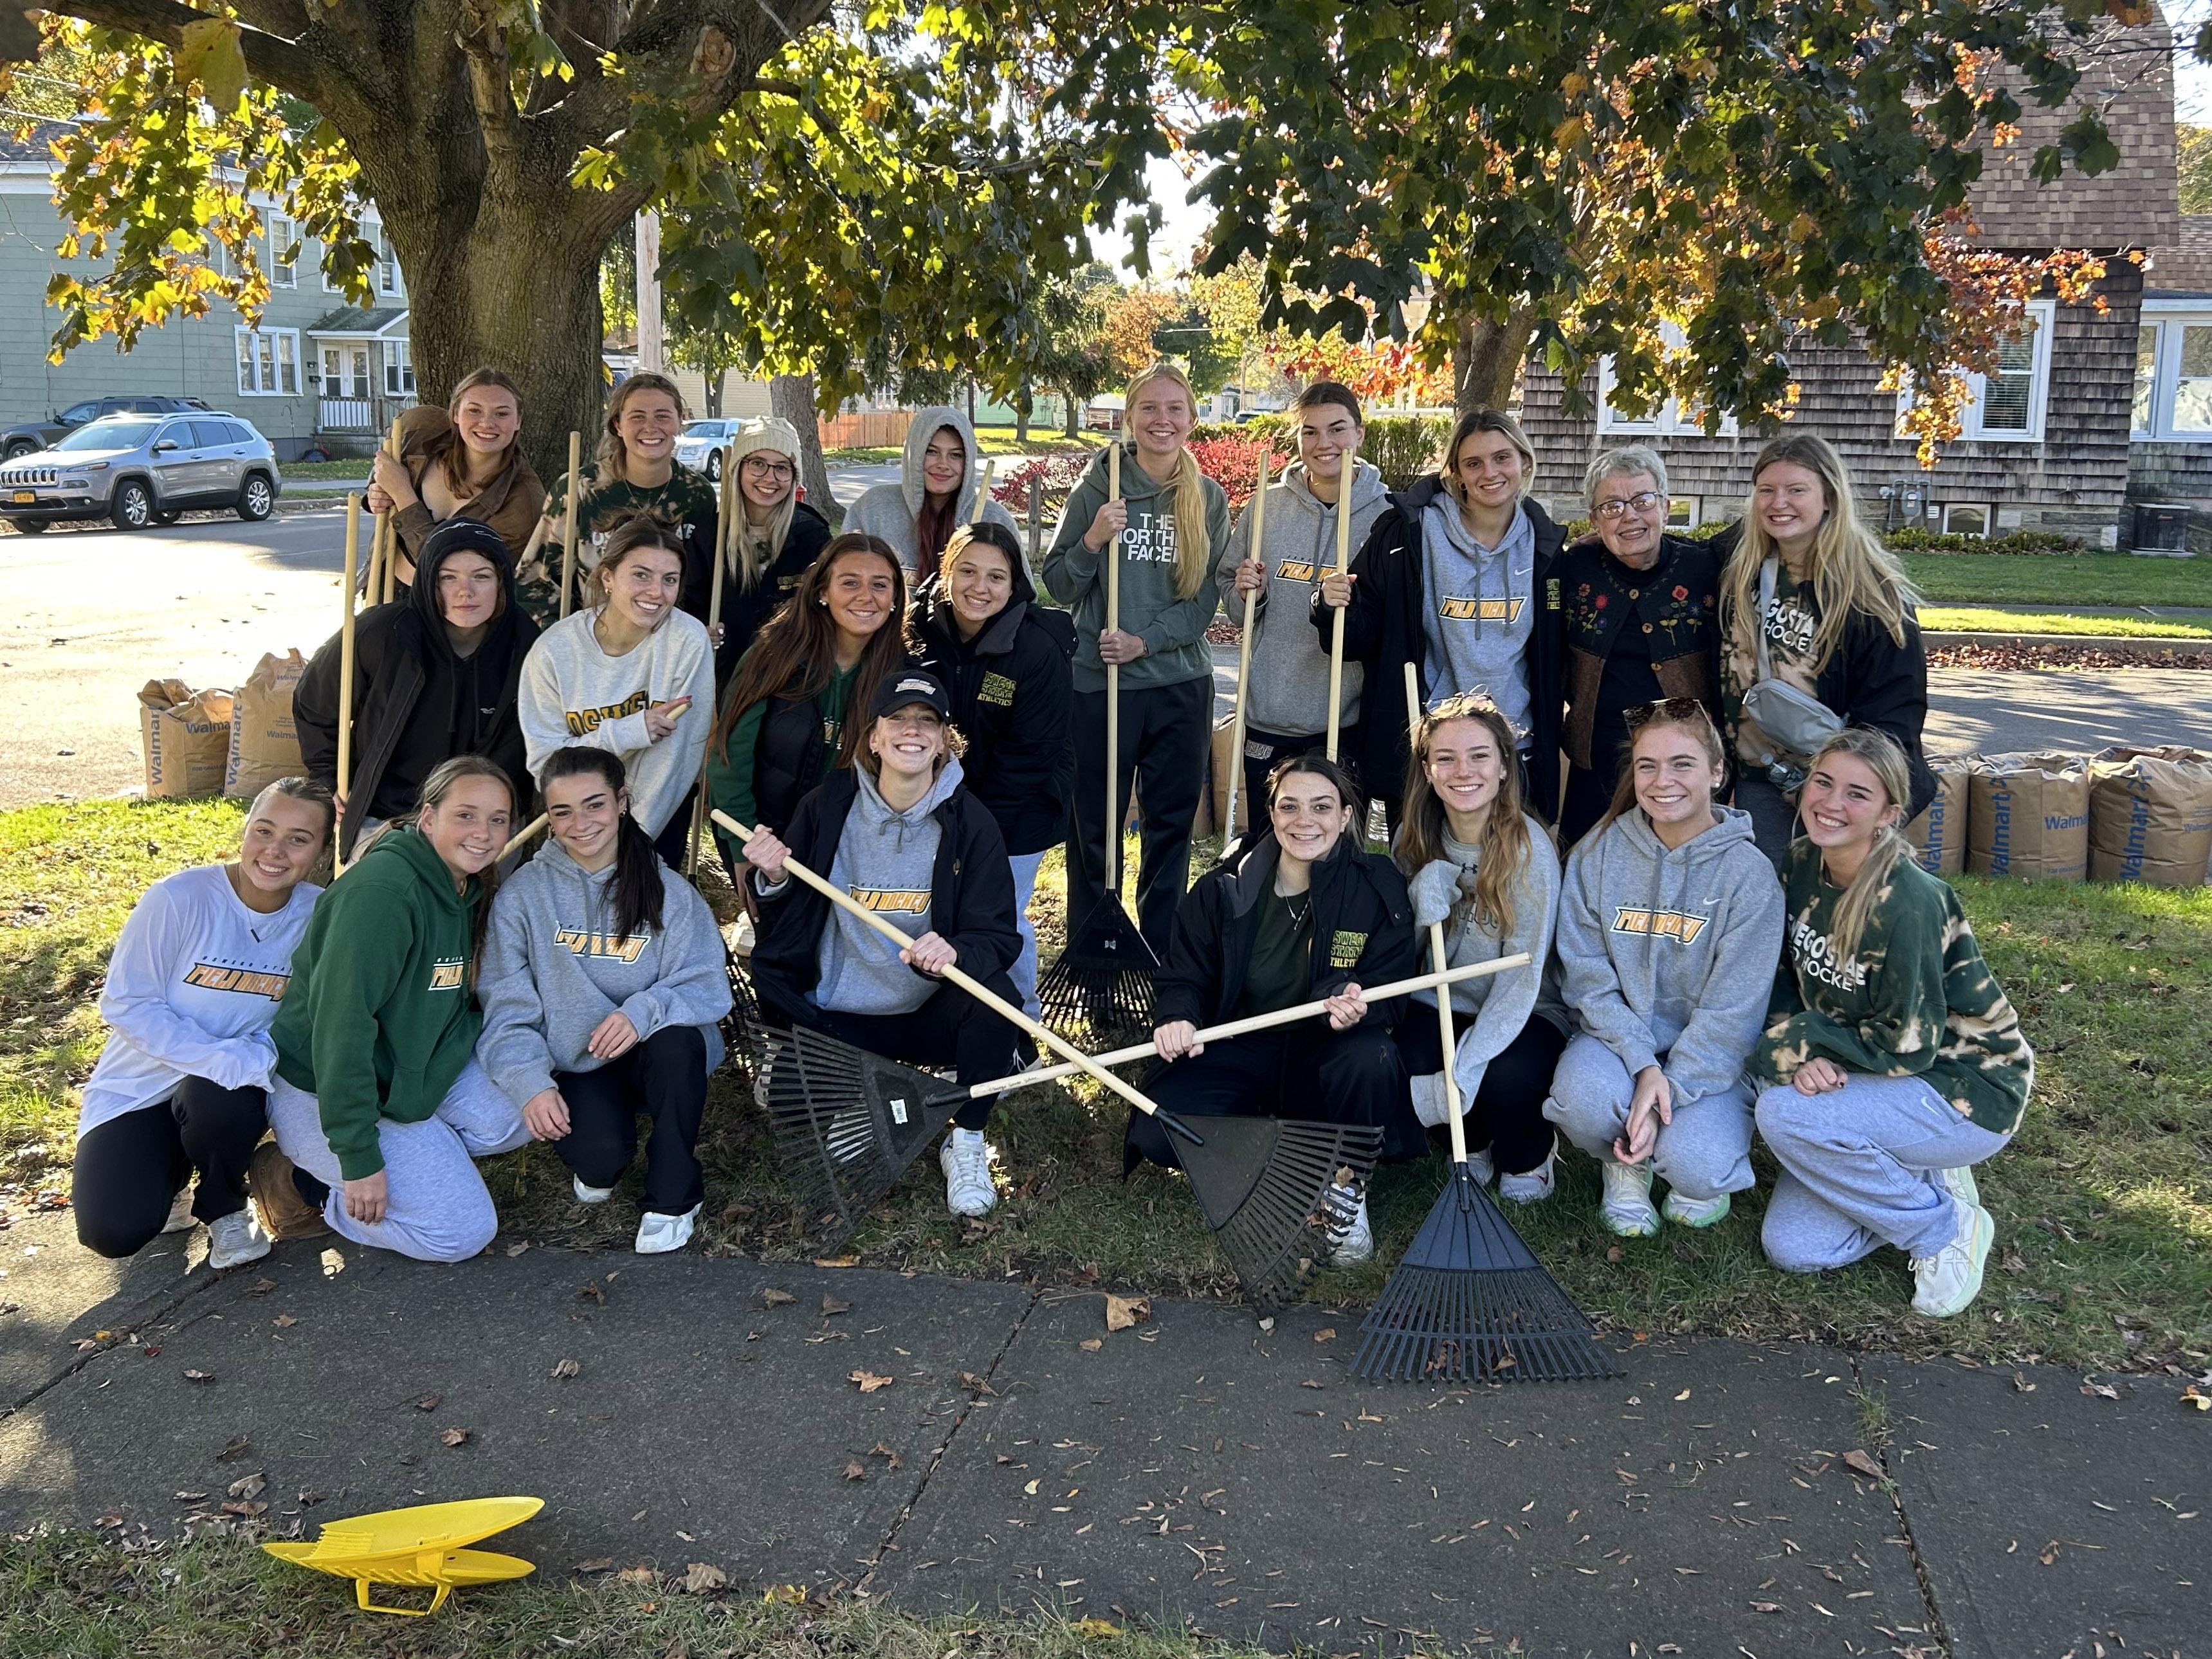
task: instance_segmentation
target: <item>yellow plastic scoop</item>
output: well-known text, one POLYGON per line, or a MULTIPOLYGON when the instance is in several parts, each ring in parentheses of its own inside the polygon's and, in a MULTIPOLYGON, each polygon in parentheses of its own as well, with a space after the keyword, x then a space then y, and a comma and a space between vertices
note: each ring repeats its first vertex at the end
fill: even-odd
POLYGON ((419 1616, 437 1611, 454 1587, 514 1580, 534 1571, 534 1564, 519 1558, 462 1547, 532 1518, 544 1505, 538 1497, 512 1496, 456 1501, 383 1511, 331 1522, 313 1542, 267 1542, 263 1547, 282 1560, 356 1581, 357 1605, 363 1610, 419 1616), (372 1584, 380 1583, 436 1588, 427 1609, 380 1606, 370 1600, 372 1584))

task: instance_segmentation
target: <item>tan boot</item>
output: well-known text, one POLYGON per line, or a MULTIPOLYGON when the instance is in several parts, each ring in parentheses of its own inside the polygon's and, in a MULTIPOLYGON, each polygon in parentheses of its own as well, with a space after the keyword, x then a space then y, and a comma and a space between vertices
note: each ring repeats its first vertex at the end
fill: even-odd
POLYGON ((293 1179, 294 1163, 270 1139, 257 1146, 249 1162, 248 1185, 266 1233, 279 1242, 328 1235, 331 1231, 320 1211, 301 1196, 293 1179))

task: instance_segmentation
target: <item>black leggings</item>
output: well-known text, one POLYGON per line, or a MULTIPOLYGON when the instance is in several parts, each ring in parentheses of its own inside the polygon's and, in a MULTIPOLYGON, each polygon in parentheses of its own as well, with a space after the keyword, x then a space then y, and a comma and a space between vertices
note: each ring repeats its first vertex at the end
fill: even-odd
MULTIPOLYGON (((1155 1067, 1143 1087, 1160 1110, 1180 1117, 1273 1116, 1386 1128, 1407 1110, 1406 1074, 1388 1029, 1367 1024, 1338 1033, 1319 1020, 1306 1027, 1267 1032, 1208 1045, 1202 1054, 1155 1067)), ((1132 1108, 1125 1138, 1125 1173, 1142 1159, 1178 1168, 1176 1136, 1150 1116, 1132 1108)))
POLYGON ((705 1040, 700 1026, 671 1025, 639 1041, 622 1056, 592 1072, 555 1072, 554 1082, 568 1107, 571 1131, 552 1144, 564 1163, 584 1184, 601 1188, 615 1186, 631 1161, 636 1144, 636 1116, 641 1111, 653 1121, 647 1144, 643 1209, 651 1213, 680 1216, 703 1201, 703 1173, 695 1153, 708 1089, 705 1040))
MULTIPOLYGON (((1462 1102, 1467 1144, 1470 1153, 1488 1147, 1500 1173, 1526 1174, 1540 1167, 1554 1147, 1554 1127, 1542 1114, 1556 1063, 1565 1045, 1565 1037, 1541 1014, 1532 1014, 1521 1032, 1489 1063, 1474 1099, 1462 1102)), ((1433 1007, 1416 1001, 1411 1003, 1395 1033, 1408 1078, 1439 1073, 1443 1069, 1441 1034, 1433 1007)), ((1456 1031, 1474 1017, 1455 1011, 1456 1031)))
MULTIPOLYGON (((793 1008, 764 996, 762 1000, 763 1024, 776 1030, 802 1026, 884 1058, 922 1068, 953 1067, 957 1081, 970 1084, 995 1079, 1018 1071, 1029 1057, 1018 1029, 957 986, 945 983, 921 1008, 899 1014, 862 1014, 825 1009, 807 1002, 793 1008)), ((954 1117, 959 1128, 981 1132, 988 1124, 995 1096, 963 1102, 954 1117)), ((1022 1001, 1004 972, 982 982, 988 989, 1017 1007, 1022 1001)))
POLYGON ((196 1174, 198 1179, 191 1214, 204 1223, 240 1211, 246 1205, 246 1169, 252 1150, 267 1129, 266 1093, 258 1087, 228 1090, 202 1078, 186 1077, 168 1099, 134 1110, 92 1129, 77 1143, 74 1165, 72 1202, 80 1243, 102 1256, 118 1260, 133 1256, 158 1235, 167 1219, 177 1190, 196 1174))
MULTIPOLYGON (((1213 682, 1210 675, 1204 680, 1121 690, 1115 803, 1125 822, 1133 790, 1142 808, 1136 922, 1144 939, 1162 962, 1167 958, 1176 912, 1188 885, 1190 841, 1210 741, 1213 682)), ((1104 895, 1106 724, 1107 694, 1102 690, 1073 693, 1073 730, 1076 763, 1072 833, 1068 840, 1066 921, 1071 935, 1079 929, 1104 895)))

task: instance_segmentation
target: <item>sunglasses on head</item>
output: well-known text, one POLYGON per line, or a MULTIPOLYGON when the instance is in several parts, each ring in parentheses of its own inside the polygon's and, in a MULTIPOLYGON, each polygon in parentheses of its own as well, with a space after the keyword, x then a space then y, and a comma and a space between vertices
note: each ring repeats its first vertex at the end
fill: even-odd
POLYGON ((1690 697, 1667 697, 1630 707, 1624 711, 1623 718, 1626 729, 1632 733, 1654 720, 1692 721, 1705 716, 1705 706, 1700 699, 1690 697))

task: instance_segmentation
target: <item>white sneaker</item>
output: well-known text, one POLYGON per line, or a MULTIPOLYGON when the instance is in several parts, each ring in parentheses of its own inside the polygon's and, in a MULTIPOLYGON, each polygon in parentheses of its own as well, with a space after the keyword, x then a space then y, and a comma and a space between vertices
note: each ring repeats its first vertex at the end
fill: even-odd
POLYGON ((1600 1219, 1609 1232, 1624 1238, 1653 1237, 1660 1229, 1660 1216, 1650 1200, 1652 1174, 1649 1165, 1624 1163, 1609 1158, 1600 1162, 1602 1189, 1600 1219))
POLYGON ((684 1214, 672 1214, 648 1211, 642 1214, 633 1248, 637 1254, 656 1254, 678 1251, 690 1241, 701 1206, 696 1205, 684 1214))
POLYGON ((1978 1186, 1971 1166, 1963 1166, 1953 1168, 1940 1168, 1928 1172, 1954 1199, 1962 1205, 1979 1205, 1978 1186))
POLYGON ((1962 1311, 1976 1299, 1983 1283, 1984 1265, 1995 1236, 1992 1219, 1978 1203, 1966 1202, 1957 1204, 1958 1224, 1954 1235, 1934 1256, 1912 1259, 1911 1265, 1917 1279, 1913 1305, 1916 1311, 1931 1318, 1948 1318, 1962 1311))
POLYGON ((1506 1173, 1500 1178, 1498 1190, 1501 1197, 1525 1205, 1531 1204, 1548 1199, 1554 1189, 1556 1147, 1535 1170, 1523 1174, 1506 1173))
POLYGON ((193 1213, 194 1187, 188 1182, 176 1191, 169 1214, 161 1231, 165 1235, 188 1231, 198 1223, 193 1213))
POLYGON ((1374 1254, 1374 1241, 1364 1197, 1345 1186, 1332 1186, 1329 1196, 1330 1208, 1339 1215, 1348 1210, 1350 1220, 1340 1226, 1331 1225, 1330 1264, 1342 1268, 1370 1262, 1374 1254))
POLYGON ((990 1170, 991 1152, 981 1132, 967 1130, 955 1125, 940 1147, 940 1166, 946 1180, 946 1202, 952 1214, 972 1218, 988 1215, 995 1207, 998 1196, 990 1170))
POLYGON ((1486 1188, 1493 1184, 1497 1179, 1494 1160, 1490 1148, 1486 1147, 1480 1150, 1470 1153, 1466 1159, 1468 1167, 1477 1184, 1486 1188))
POLYGON ((1671 1188, 1662 1207, 1664 1217, 1670 1222, 1693 1228, 1705 1228, 1717 1224, 1729 1214, 1731 1208, 1730 1195, 1724 1193, 1709 1200, 1693 1199, 1671 1188))
POLYGON ((615 1190, 613 1187, 596 1187, 586 1184, 572 1173, 572 1189, 577 1202, 586 1205, 595 1205, 605 1202, 611 1197, 615 1190))
POLYGON ((209 1224, 210 1243, 207 1265, 215 1271, 223 1271, 263 1259, 270 1252, 273 1240, 249 1207, 221 1217, 209 1224))

